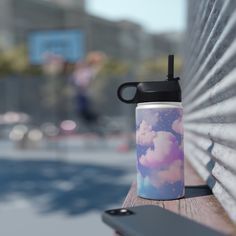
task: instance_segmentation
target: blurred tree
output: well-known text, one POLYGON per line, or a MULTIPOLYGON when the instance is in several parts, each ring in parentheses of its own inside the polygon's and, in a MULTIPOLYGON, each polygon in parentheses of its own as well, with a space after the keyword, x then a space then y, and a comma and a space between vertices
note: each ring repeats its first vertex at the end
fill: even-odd
POLYGON ((114 106, 119 105, 120 103, 117 104, 118 100, 116 98, 116 92, 117 88, 122 82, 125 76, 129 73, 130 67, 128 64, 116 59, 112 58, 106 58, 106 60, 103 64, 95 79, 94 80, 89 89, 91 96, 95 102, 96 103, 96 107, 106 107, 106 115, 110 114, 111 116, 112 114, 112 109, 114 114, 114 106))
MULTIPOLYGON (((0 76, 5 78, 12 75, 20 75, 16 78, 31 78, 32 82, 29 85, 29 91, 22 92, 24 90, 19 89, 19 96, 24 97, 29 95, 20 93, 30 93, 35 90, 39 91, 40 97, 38 98, 42 112, 46 114, 49 119, 57 121, 69 117, 76 117, 75 112, 75 105, 73 103, 75 92, 73 87, 70 82, 70 78, 74 69, 74 64, 66 64, 63 60, 59 63, 46 63, 45 66, 33 66, 29 64, 27 49, 25 45, 19 45, 9 50, 0 52, 0 76), (33 86, 37 84, 37 88, 33 86)), ((89 52, 86 58, 86 62, 92 65, 95 70, 94 78, 88 90, 97 108, 106 107, 106 115, 119 115, 121 110, 120 104, 116 97, 116 91, 118 86, 125 81, 146 81, 162 79, 166 78, 167 70, 167 57, 165 56, 147 60, 137 63, 130 61, 123 61, 113 58, 109 58, 101 52, 89 52)), ((180 75, 182 67, 182 61, 181 57, 177 56, 175 58, 175 74, 176 76, 180 75)), ((12 83, 19 84, 19 88, 21 88, 20 84, 24 85, 23 81, 12 80, 12 83)), ((25 104, 28 99, 24 99, 23 107, 32 106, 29 101, 25 104)), ((8 83, 7 80, 3 83, 8 83)))
MULTIPOLYGON (((167 56, 164 56, 153 59, 147 60, 140 64, 140 66, 137 73, 138 73, 138 80, 141 81, 160 80, 161 80, 166 77, 167 73, 167 56)), ((182 59, 180 56, 176 55, 175 58, 175 68, 174 66, 176 76, 180 75, 180 74, 182 70, 182 59)))
POLYGON ((41 68, 39 67, 31 66, 28 61, 28 56, 27 49, 25 45, 21 44, 14 47, 10 49, 3 51, 0 52, 0 75, 19 74, 41 74, 41 68))

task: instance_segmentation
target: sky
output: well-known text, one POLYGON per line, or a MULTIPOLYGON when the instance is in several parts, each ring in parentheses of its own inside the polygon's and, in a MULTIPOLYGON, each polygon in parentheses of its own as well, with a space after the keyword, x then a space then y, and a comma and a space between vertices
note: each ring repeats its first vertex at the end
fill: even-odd
POLYGON ((185 28, 186 9, 186 4, 185 0, 87 0, 87 8, 89 12, 95 15, 105 18, 113 20, 118 20, 125 19, 134 21, 142 25, 147 31, 152 32, 180 31, 183 31, 185 28))

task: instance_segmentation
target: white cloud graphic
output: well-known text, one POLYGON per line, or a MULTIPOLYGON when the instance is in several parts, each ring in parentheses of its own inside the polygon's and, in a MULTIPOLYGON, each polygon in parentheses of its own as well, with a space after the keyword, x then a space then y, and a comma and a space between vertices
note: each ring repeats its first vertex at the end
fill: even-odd
POLYGON ((147 187, 148 188, 151 184, 148 176, 144 177, 139 173, 137 175, 137 183, 138 185, 143 187, 146 188, 147 187))
POLYGON ((178 118, 178 119, 173 122, 172 127, 172 128, 176 133, 183 134, 183 123, 181 117, 178 118))
POLYGON ((142 145, 147 145, 145 146, 152 145, 153 143, 153 139, 155 138, 156 134, 156 132, 154 131, 152 131, 152 126, 147 123, 146 121, 142 121, 139 128, 136 132, 136 140, 137 144, 142 145))
POLYGON ((154 149, 149 148, 146 153, 140 157, 139 161, 141 165, 151 168, 155 168, 159 166, 163 162, 167 163, 176 159, 180 159, 183 155, 183 151, 179 148, 178 143, 175 136, 172 133, 164 131, 158 131, 160 132, 156 132, 156 135, 153 140, 154 148, 154 149))
POLYGON ((144 121, 150 125, 152 126, 156 125, 160 118, 160 115, 155 109, 151 110, 153 109, 148 109, 141 112, 138 112, 136 113, 137 125, 141 124, 144 121))

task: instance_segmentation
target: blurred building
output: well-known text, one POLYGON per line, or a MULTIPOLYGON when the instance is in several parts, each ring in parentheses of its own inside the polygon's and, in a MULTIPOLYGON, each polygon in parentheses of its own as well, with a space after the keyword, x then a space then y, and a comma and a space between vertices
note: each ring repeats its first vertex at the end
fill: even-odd
POLYGON ((84 6, 83 1, 70 0, 66 1, 58 0, 0 0, 0 48, 7 48, 15 44, 22 42, 27 42, 27 36, 30 30, 49 29, 58 28, 75 27, 82 28, 86 27, 84 18, 87 17, 84 10, 84 6), (75 5, 79 7, 73 7, 72 3, 77 4, 75 5), (65 7, 70 6, 72 7, 65 7))
MULTIPOLYGON (((0 0, 0 50, 6 50, 15 45, 23 44, 27 44, 29 32, 33 30, 58 29, 63 29, 74 28, 79 29, 85 33, 85 52, 102 51, 112 58, 119 59, 123 62, 130 62, 132 68, 123 80, 133 80, 136 76, 136 70, 143 60, 147 59, 151 59, 171 53, 179 54, 182 37, 181 33, 150 34, 138 24, 134 22, 125 20, 119 21, 113 21, 86 13, 86 0, 0 0)), ((1 98, 0 103, 0 114, 9 110, 16 111, 21 111, 31 115, 34 121, 38 123, 49 120, 59 120, 70 117, 74 108, 70 106, 71 101, 67 100, 61 96, 62 92, 61 88, 65 88, 66 78, 57 78, 57 84, 54 90, 49 94, 57 96, 55 104, 50 107, 48 106, 49 102, 53 103, 53 99, 49 95, 45 95, 42 91, 47 91, 50 86, 50 81, 46 78, 35 76, 30 76, 31 79, 24 75, 16 76, 9 75, 7 76, 1 76, 0 85, 1 98), (44 101, 46 97, 48 101, 44 101)), ((100 102, 98 98, 95 99, 101 107, 106 107, 107 115, 112 115, 116 116, 125 112, 122 105, 115 97, 116 89, 123 78, 115 78, 104 79, 104 89, 99 92, 104 95, 100 102)))
POLYGON ((174 54, 178 54, 180 53, 182 48, 183 34, 182 32, 168 32, 166 33, 157 34, 153 34, 149 37, 151 37, 151 45, 152 51, 150 52, 150 56, 153 57, 155 57, 156 55, 163 56, 161 55, 165 55, 169 52, 170 52, 174 54))
POLYGON ((130 21, 113 21, 91 15, 86 12, 86 7, 85 0, 0 0, 0 48, 5 49, 22 42, 27 42, 27 35, 32 30, 63 28, 78 28, 84 31, 86 36, 86 47, 87 51, 100 50, 113 57, 128 60, 136 60, 153 57, 160 53, 177 52, 179 41, 172 37, 161 35, 149 34, 139 25, 130 21))
POLYGON ((113 57, 118 58, 124 60, 138 60, 142 56, 141 51, 141 46, 144 42, 143 39, 143 35, 146 34, 139 24, 128 21, 118 21, 116 22, 97 17, 98 16, 89 16, 88 25, 89 23, 88 40, 88 50, 100 50, 113 57))
POLYGON ((39 0, 37 1, 42 1, 54 3, 59 4, 59 5, 72 8, 77 7, 83 9, 85 9, 85 0, 39 0))

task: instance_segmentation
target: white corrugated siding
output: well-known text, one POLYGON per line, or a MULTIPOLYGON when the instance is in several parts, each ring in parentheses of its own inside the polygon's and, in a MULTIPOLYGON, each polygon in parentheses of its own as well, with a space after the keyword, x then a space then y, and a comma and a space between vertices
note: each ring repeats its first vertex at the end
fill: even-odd
POLYGON ((185 62, 184 73, 182 81, 183 99, 185 118, 185 153, 195 168, 212 189, 214 194, 236 224, 236 0, 190 0, 188 3, 188 23, 185 47, 185 62))

